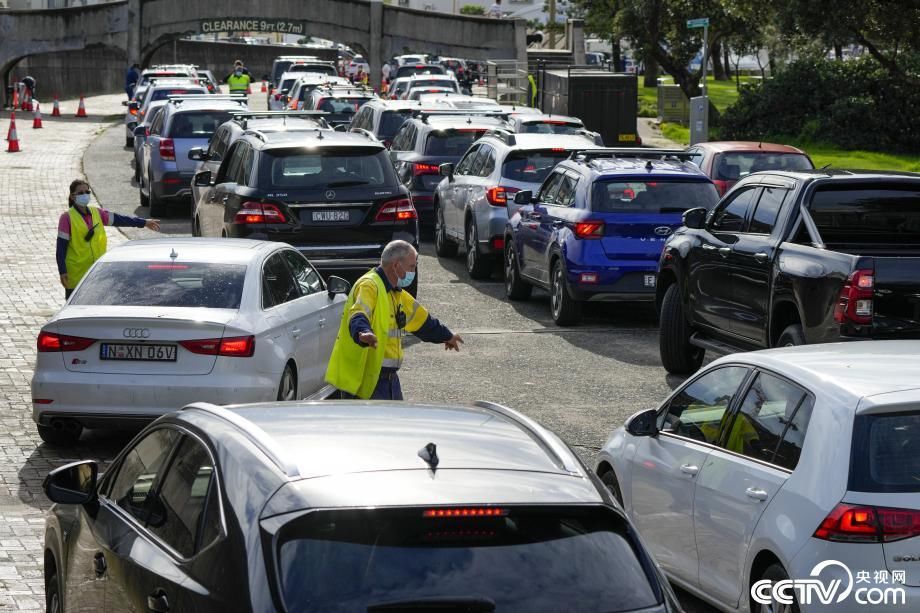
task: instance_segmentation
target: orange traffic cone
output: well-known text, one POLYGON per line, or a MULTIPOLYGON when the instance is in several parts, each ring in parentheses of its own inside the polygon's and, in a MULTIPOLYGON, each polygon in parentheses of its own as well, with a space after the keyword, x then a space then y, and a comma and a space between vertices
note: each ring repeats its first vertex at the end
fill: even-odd
POLYGON ((20 149, 15 124, 15 119, 11 119, 10 131, 9 135, 8 152, 20 152, 20 149))
POLYGON ((84 118, 88 116, 86 112, 84 99, 84 95, 81 95, 77 112, 75 116, 79 118, 84 118))
POLYGON ((19 105, 19 98, 18 89, 14 89, 13 94, 12 105, 12 109, 16 109, 19 105))
POLYGON ((54 117, 60 117, 61 115, 59 106, 59 102, 57 96, 55 96, 54 99, 53 106, 53 110, 51 116, 54 117))
POLYGON ((15 124, 15 110, 12 110, 10 116, 10 124, 6 140, 9 141, 15 124))
POLYGON ((267 87, 266 82, 263 81, 261 85, 261 93, 267 93, 267 87))
POLYGON ((43 128, 42 122, 42 118, 40 108, 40 104, 36 101, 35 105, 35 109, 33 121, 33 126, 32 124, 33 129, 39 129, 43 128))
POLYGON ((24 99, 22 106, 22 110, 29 112, 33 111, 33 106, 31 97, 27 98, 29 99, 24 99))

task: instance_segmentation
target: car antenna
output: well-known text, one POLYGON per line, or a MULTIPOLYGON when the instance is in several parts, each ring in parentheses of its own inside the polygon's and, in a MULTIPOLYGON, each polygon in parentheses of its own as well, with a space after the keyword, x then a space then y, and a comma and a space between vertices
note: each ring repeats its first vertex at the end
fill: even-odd
POLYGON ((429 442, 426 446, 419 450, 417 455, 427 463, 432 470, 436 470, 439 463, 439 459, 437 455, 437 448, 435 443, 429 442))
POLYGON ((317 139, 320 140, 324 139, 322 132, 320 129, 317 129, 317 139))
POLYGON ((831 167, 832 163, 829 163, 825 165, 819 170, 825 170, 831 167))
POLYGON ((169 256, 174 262, 178 256, 178 254, 173 247, 169 256))

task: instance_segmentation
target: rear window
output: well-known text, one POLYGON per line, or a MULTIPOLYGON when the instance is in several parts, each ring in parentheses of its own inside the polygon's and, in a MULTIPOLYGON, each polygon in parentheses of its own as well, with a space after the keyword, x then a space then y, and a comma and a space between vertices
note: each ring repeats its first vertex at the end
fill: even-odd
POLYGON ((857 416, 855 420, 849 489, 853 491, 872 492, 920 492, 920 411, 904 413, 891 413, 857 416))
POLYGON ((340 97, 332 98, 326 97, 321 100, 316 110, 328 112, 334 114, 353 114, 366 102, 372 98, 366 97, 340 97))
POLYGON ((170 89, 162 89, 153 91, 150 101, 166 100, 170 96, 194 94, 207 94, 207 90, 198 88, 193 89, 175 88, 170 89))
POLYGON ((544 121, 523 123, 519 132, 524 133, 556 134, 573 135, 580 134, 584 127, 578 124, 564 122, 544 121))
POLYGON ((468 150, 471 145, 485 133, 485 129, 445 129, 432 131, 427 137, 424 154, 434 156, 451 156, 460 157, 468 150))
POLYGON ((295 64, 290 66, 287 72, 305 72, 329 75, 332 76, 337 76, 336 70, 332 67, 328 65, 318 64, 295 64))
POLYGON ((283 150, 273 150, 262 156, 262 167, 259 174, 266 188, 312 189, 362 186, 377 187, 396 184, 395 172, 391 161, 381 149, 370 150, 358 148, 332 149, 320 152, 305 152, 301 149, 283 150))
POLYGON ((569 151, 548 151, 515 151, 508 156, 502 166, 502 176, 507 179, 515 181, 537 183, 541 183, 557 164, 569 156, 569 151))
POLYGON ((835 189, 831 186, 818 189, 813 196, 809 210, 822 239, 828 244, 841 243, 920 245, 920 190, 914 185, 899 187, 888 185, 840 185, 835 189))
POLYGON ((411 111, 386 111, 382 113, 380 123, 378 130, 378 137, 383 140, 391 140, 395 136, 399 129, 411 116, 411 111))
POLYGON ((298 78, 294 77, 296 78, 291 78, 283 80, 279 86, 279 90, 283 93, 287 93, 291 88, 298 78))
POLYGON ((169 138, 210 138, 219 126, 232 118, 231 112, 217 111, 202 111, 200 112, 184 112, 174 115, 169 128, 169 138))
POLYGON ((214 263, 133 261, 129 262, 102 262, 95 266, 88 274, 71 300, 71 304, 79 305, 178 307, 192 307, 238 309, 242 295, 246 266, 214 263))
POLYGON ((410 88, 429 87, 448 88, 456 91, 455 83, 451 80, 445 79, 417 79, 410 83, 410 88))
POLYGON ((591 203, 591 210, 598 212, 640 213, 667 213, 680 212, 693 208, 701 207, 711 209, 719 199, 715 186, 707 181, 671 181, 596 181, 593 187, 591 203))
POLYGON ((365 611, 407 609, 457 611, 628 611, 655 606, 659 601, 657 584, 652 588, 645 566, 636 555, 622 520, 608 511, 597 509, 550 509, 530 510, 513 509, 504 517, 450 519, 423 517, 423 509, 314 512, 281 529, 277 554, 283 601, 288 611, 299 613, 330 610, 365 611), (457 599, 468 601, 463 609, 457 599))
POLYGON ((736 181, 745 176, 754 172, 770 170, 786 170, 790 171, 811 169, 814 167, 806 155, 794 153, 744 152, 730 152, 718 155, 713 163, 714 178, 718 180, 736 181))
POLYGON ((442 75, 447 73, 444 68, 440 66, 423 65, 419 66, 413 65, 405 65, 398 68, 396 76, 398 78, 412 76, 418 74, 433 74, 442 75))

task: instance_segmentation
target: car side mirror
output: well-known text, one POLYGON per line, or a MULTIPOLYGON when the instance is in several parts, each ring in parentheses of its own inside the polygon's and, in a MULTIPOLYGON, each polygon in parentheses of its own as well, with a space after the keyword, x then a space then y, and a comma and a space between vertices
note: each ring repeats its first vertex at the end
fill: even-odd
POLYGON ((126 107, 129 105, 129 101, 121 101, 122 105, 126 107))
POLYGON ((196 148, 191 148, 188 152, 188 159, 198 161, 203 161, 207 159, 206 155, 203 148, 199 147, 194 147, 196 148))
POLYGON ((133 102, 128 102, 126 106, 130 109, 138 110, 139 106, 138 104, 139 103, 131 101, 133 102))
POLYGON ((331 299, 338 294, 347 294, 350 290, 350 283, 341 277, 330 275, 327 280, 327 290, 329 298, 331 299))
POLYGON ((447 178, 451 181, 453 181, 454 171, 454 163, 443 163, 439 165, 439 175, 447 178))
POLYGON ((625 424, 625 428, 626 432, 633 436, 656 436, 658 433, 657 422, 658 414, 656 409, 649 409, 636 413, 628 418, 625 424))
POLYGON ((530 190, 524 190, 515 193, 513 200, 515 204, 524 205, 528 205, 533 203, 533 192, 530 190))
POLYGON ((142 137, 140 138, 146 137, 146 133, 147 127, 142 125, 138 125, 133 129, 133 133, 135 137, 142 137))
POLYGON ((42 487, 47 497, 53 502, 63 504, 88 504, 96 499, 96 486, 98 474, 98 465, 95 461, 85 460, 65 465, 51 471, 44 480, 42 487))
POLYGON ((195 186, 204 187, 208 187, 213 185, 212 180, 212 175, 211 171, 206 170, 200 172, 196 174, 194 178, 194 182, 195 186))
POLYGON ((348 130, 348 125, 346 124, 340 124, 335 126, 334 131, 341 132, 347 132, 348 130))
POLYGON ((690 209, 683 213, 682 220, 684 226, 691 229, 702 229, 705 227, 705 223, 708 213, 707 209, 700 207, 696 208, 690 209))

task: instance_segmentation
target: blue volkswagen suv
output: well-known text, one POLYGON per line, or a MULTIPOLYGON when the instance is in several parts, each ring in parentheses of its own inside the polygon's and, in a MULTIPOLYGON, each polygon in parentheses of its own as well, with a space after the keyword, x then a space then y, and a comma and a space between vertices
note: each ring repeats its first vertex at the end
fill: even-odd
POLYGON ((696 207, 712 208, 718 200, 718 193, 711 180, 696 167, 684 151, 633 148, 629 149, 594 149, 574 152, 548 175, 535 195, 530 191, 516 192, 513 203, 509 202, 504 245, 504 265, 506 294, 511 301, 528 299, 534 286, 550 291, 552 316, 558 326, 576 325, 580 319, 582 303, 588 301, 654 301, 657 264, 664 241, 680 225, 683 211, 696 207))

